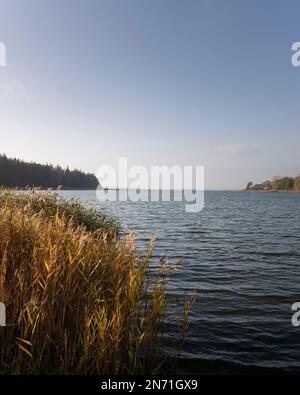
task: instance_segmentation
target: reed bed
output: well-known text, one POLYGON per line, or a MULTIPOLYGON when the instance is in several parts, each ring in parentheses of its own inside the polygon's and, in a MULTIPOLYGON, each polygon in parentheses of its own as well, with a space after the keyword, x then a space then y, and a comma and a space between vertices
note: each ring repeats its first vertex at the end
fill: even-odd
MULTIPOLYGON (((166 273, 174 269, 163 260, 155 275, 150 275, 150 265, 153 242, 149 243, 149 249, 143 256, 137 251, 133 234, 120 236, 118 222, 102 213, 97 213, 84 208, 79 203, 63 201, 53 194, 17 194, 2 190, 0 194, 0 301, 7 306, 7 327, 0 327, 0 374, 119 374, 162 373, 166 356, 162 350, 160 340, 167 309, 166 298, 166 273)), ((182 319, 179 323, 179 333, 185 328, 181 337, 185 339, 190 301, 184 306, 182 319)))

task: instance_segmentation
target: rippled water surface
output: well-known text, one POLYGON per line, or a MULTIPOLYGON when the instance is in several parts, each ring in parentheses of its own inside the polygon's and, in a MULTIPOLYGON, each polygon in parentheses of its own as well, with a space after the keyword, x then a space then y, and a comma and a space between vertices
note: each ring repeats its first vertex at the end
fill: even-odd
POLYGON ((186 295, 194 290, 198 292, 198 303, 194 306, 191 316, 192 325, 189 340, 184 349, 184 358, 194 360, 207 359, 261 366, 285 368, 300 368, 300 327, 291 326, 291 305, 300 300, 300 194, 290 193, 205 192, 205 209, 199 213, 186 213, 182 202, 111 202, 103 203, 97 202, 95 191, 68 191, 62 193, 68 197, 76 197, 93 207, 105 207, 111 213, 119 217, 127 228, 138 235, 138 245, 143 248, 151 234, 157 234, 155 260, 166 254, 172 260, 184 258, 184 271, 173 275, 170 285, 170 295, 186 295))

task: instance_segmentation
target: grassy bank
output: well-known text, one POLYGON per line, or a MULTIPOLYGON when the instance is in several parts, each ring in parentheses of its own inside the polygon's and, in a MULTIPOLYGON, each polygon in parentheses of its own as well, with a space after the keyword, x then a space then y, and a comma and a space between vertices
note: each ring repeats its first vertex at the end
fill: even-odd
MULTIPOLYGON (((0 374, 94 374, 151 373, 162 371, 165 356, 161 348, 160 341, 166 309, 166 275, 171 270, 164 259, 155 276, 151 275, 149 266, 153 243, 150 242, 148 252, 142 256, 137 252, 133 236, 119 236, 119 223, 104 213, 86 209, 76 202, 60 200, 55 195, 43 194, 15 194, 2 190, 0 196, 0 300, 7 307, 7 326, 0 328, 0 374)), ((179 333, 185 338, 190 301, 184 307, 179 324, 179 333)))

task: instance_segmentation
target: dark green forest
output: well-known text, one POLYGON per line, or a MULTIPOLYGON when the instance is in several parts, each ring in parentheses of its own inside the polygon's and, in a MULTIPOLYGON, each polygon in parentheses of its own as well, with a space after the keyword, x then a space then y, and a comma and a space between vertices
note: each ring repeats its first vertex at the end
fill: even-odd
POLYGON ((82 189, 96 189, 98 185, 98 180, 94 174, 86 173, 79 170, 69 170, 69 168, 64 169, 59 166, 53 166, 49 164, 44 165, 32 162, 27 162, 14 158, 15 159, 8 158, 5 154, 0 156, 0 186, 12 188, 28 188, 39 187, 43 188, 82 189))

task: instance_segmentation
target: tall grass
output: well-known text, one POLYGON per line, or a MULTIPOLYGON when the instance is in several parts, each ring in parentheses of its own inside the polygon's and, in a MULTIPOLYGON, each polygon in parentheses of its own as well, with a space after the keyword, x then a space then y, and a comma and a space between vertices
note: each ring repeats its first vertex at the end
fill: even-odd
MULTIPOLYGON (((166 277, 159 274, 169 270, 163 262, 156 276, 150 276, 149 266, 153 245, 151 241, 147 253, 142 256, 137 252, 133 235, 118 237, 116 224, 103 214, 92 213, 78 204, 59 201, 57 196, 40 194, 18 195, 1 190, 0 195, 0 301, 7 306, 7 327, 0 328, 0 374, 111 374, 152 373, 161 371, 164 356, 159 342, 166 309, 166 277), (102 224, 99 214, 104 219, 102 224)), ((188 314, 186 305, 184 315, 188 314)), ((187 323, 187 315, 183 321, 187 323)))

